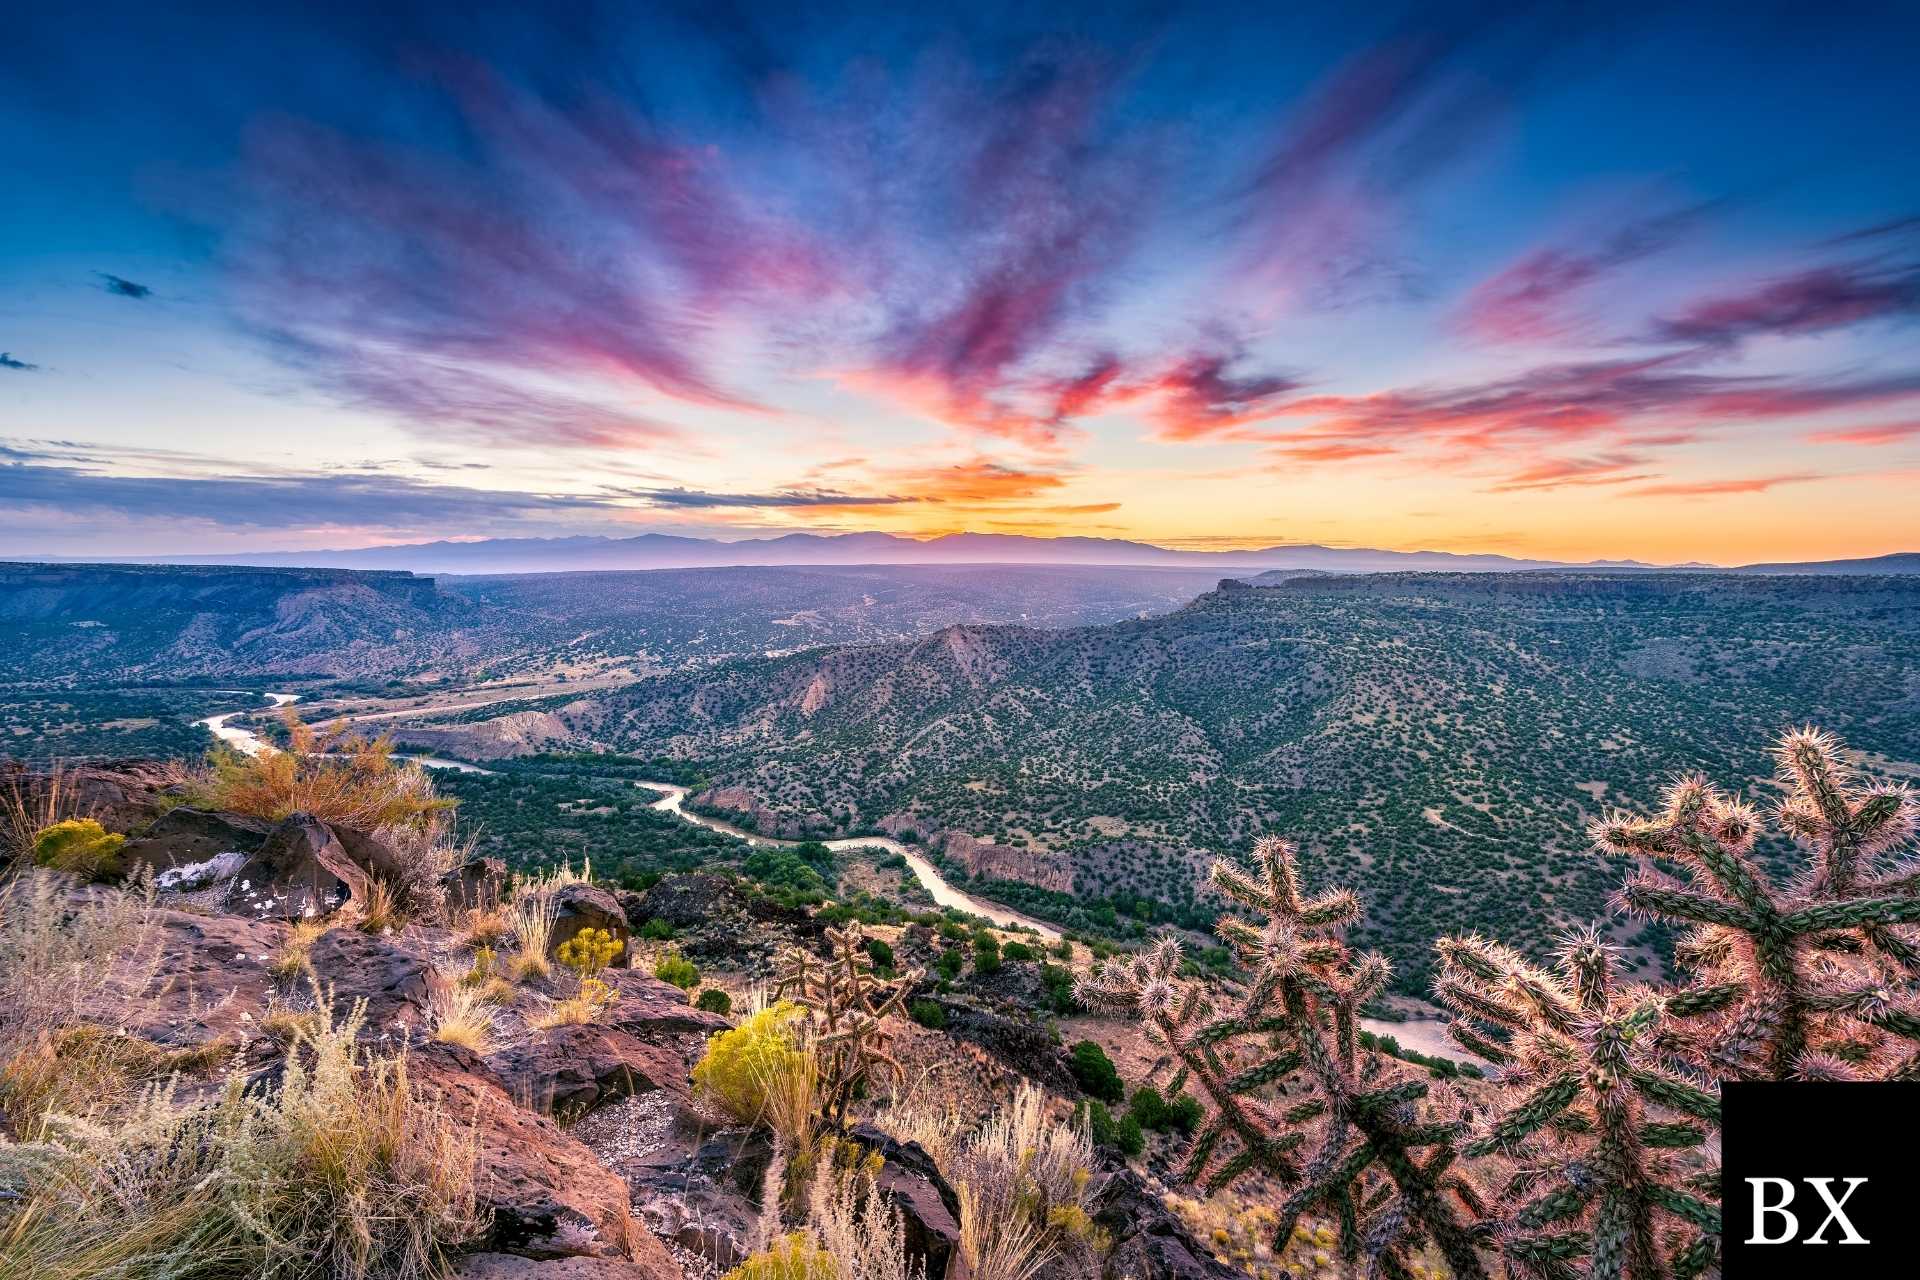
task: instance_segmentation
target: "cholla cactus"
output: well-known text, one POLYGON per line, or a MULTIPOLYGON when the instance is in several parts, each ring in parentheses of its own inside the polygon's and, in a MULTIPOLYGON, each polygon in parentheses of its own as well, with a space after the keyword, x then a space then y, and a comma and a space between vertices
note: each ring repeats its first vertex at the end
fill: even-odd
POLYGON ((787 996, 807 1011, 816 1024, 814 1044, 820 1063, 826 1115, 832 1123, 839 1124, 849 1104, 878 1070, 898 1081, 905 1071, 889 1051, 892 1035, 884 1020, 898 1011, 921 975, 916 971, 886 981, 875 976, 861 923, 852 920, 842 928, 825 930, 830 954, 825 961, 802 949, 791 949, 782 960, 773 988, 774 996, 787 996))
POLYGON ((1644 986, 1621 986, 1614 975, 1615 949, 1587 929, 1567 938, 1553 971, 1537 968, 1511 949, 1476 936, 1441 940, 1436 995, 1460 1016, 1453 1033, 1469 1049, 1503 1066, 1502 1079, 1513 1101, 1465 1150, 1469 1156, 1505 1155, 1518 1169, 1503 1195, 1513 1208, 1503 1224, 1502 1251, 1515 1269, 1551 1279, 1585 1274, 1598 1280, 1659 1280, 1697 1276, 1718 1258, 1719 1210, 1690 1190, 1666 1152, 1700 1146, 1719 1121, 1719 1099, 1664 1068, 1659 1034, 1669 1014, 1664 999, 1644 986))
POLYGON ((1216 928, 1253 975, 1239 998, 1227 1004, 1204 985, 1180 977, 1180 948, 1168 939, 1133 958, 1110 961, 1078 986, 1084 1004, 1141 1018, 1149 1037, 1182 1064, 1174 1089, 1191 1080, 1209 1104, 1211 1116, 1192 1142, 1184 1176, 1214 1192, 1253 1170, 1295 1188, 1279 1214, 1275 1245, 1284 1245, 1303 1213, 1321 1207, 1341 1222, 1343 1254, 1352 1259, 1364 1251, 1385 1276, 1408 1276, 1410 1250, 1430 1239, 1460 1280, 1484 1278, 1480 1197, 1457 1170, 1452 1142, 1465 1125, 1420 1111, 1429 1086, 1356 1049, 1357 1010, 1383 986, 1390 970, 1379 955, 1353 956, 1339 935, 1359 914, 1358 901, 1344 889, 1309 898, 1302 893, 1294 847, 1284 840, 1268 837, 1255 844, 1253 873, 1222 860, 1212 868, 1213 881, 1228 897, 1266 918, 1259 926, 1228 915, 1216 928), (1302 1069, 1315 1096, 1283 1113, 1252 1095, 1302 1069), (1323 1118, 1320 1145, 1303 1167, 1295 1154, 1306 1138, 1300 1125, 1323 1118), (1229 1067, 1230 1045, 1251 1059, 1245 1067, 1229 1067))
POLYGON ((1920 1076, 1920 1056, 1900 1042, 1920 1039, 1920 1013, 1913 1004, 1910 979, 1919 968, 1920 948, 1908 926, 1920 920, 1920 871, 1911 862, 1883 863, 1915 830, 1916 804, 1904 787, 1864 786, 1841 761, 1838 742, 1809 728, 1785 736, 1775 753, 1789 796, 1776 810, 1778 825, 1812 849, 1811 868, 1785 886, 1775 885, 1750 855, 1762 823, 1757 812, 1694 776, 1668 787, 1662 816, 1645 820, 1618 813, 1592 825, 1591 836, 1604 852, 1673 860, 1684 868, 1684 880, 1643 865, 1615 899, 1628 911, 1693 927, 1677 953, 1698 978, 1680 997, 1692 1012, 1715 1014, 1691 1043, 1691 1056, 1703 1071, 1720 1078, 1920 1076))

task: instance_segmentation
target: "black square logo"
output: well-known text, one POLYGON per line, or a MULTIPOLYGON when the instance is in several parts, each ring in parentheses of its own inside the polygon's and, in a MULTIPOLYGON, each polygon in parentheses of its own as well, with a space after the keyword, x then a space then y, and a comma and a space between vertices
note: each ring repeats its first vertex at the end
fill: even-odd
POLYGON ((1913 1276, 1920 1243, 1920 1181, 1912 1155, 1920 1138, 1920 1083, 1727 1083, 1723 1088, 1722 1189, 1725 1280, 1844 1275, 1850 1280, 1913 1276))

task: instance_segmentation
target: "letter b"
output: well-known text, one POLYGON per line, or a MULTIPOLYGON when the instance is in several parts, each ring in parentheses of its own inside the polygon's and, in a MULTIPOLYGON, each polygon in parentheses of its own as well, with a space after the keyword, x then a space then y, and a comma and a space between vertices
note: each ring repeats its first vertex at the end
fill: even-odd
POLYGON ((1796 1238, 1799 1228, 1797 1217, 1786 1207, 1792 1202, 1795 1192, 1792 1182, 1785 1178, 1769 1177, 1750 1177, 1746 1179, 1751 1190, 1752 1204, 1752 1233, 1744 1243, 1751 1244, 1774 1245, 1788 1243, 1796 1238), (1768 1214, 1775 1214, 1785 1221, 1784 1229, 1778 1235, 1768 1235, 1764 1229, 1768 1214), (1767 1203, 1766 1190, 1769 1185, 1779 1188, 1779 1197, 1776 1203, 1767 1203))

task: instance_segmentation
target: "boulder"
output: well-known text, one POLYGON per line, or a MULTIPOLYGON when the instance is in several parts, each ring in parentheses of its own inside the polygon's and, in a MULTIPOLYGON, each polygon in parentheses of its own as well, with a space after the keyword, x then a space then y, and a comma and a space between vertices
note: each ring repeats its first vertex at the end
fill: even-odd
POLYGON ((555 954, 559 946, 587 928, 601 929, 613 935, 623 944, 615 963, 623 968, 630 963, 630 932, 627 918, 618 900, 606 889, 582 881, 563 886, 554 893, 553 900, 556 916, 549 945, 549 956, 555 954))
POLYGON ((264 844, 275 826, 269 821, 238 814, 212 812, 180 806, 160 816, 144 833, 130 837, 121 850, 122 863, 130 874, 143 865, 156 873, 207 863, 223 854, 238 853, 250 856, 264 844))
POLYGON ((375 936, 344 926, 327 931, 312 944, 308 954, 310 966, 323 991, 331 991, 336 1009, 343 1015, 357 1001, 366 1001, 365 1034, 374 1037, 402 1038, 431 1022, 429 1008, 434 988, 441 981, 427 958, 390 937, 375 936))
POLYGON ((610 971, 604 976, 616 990, 616 1001, 600 1021, 644 1041, 655 1042, 676 1034, 693 1033, 704 1036, 730 1028, 733 1022, 723 1015, 694 1008, 689 1002, 687 992, 636 970, 610 971))
POLYGON ((497 906, 504 897, 507 874, 505 863, 500 859, 488 857, 473 857, 443 875, 440 882, 445 894, 447 908, 452 912, 467 910, 489 910, 497 906))
POLYGON ((591 1151, 548 1118, 518 1107, 503 1088, 484 1077, 452 1067, 441 1055, 419 1054, 410 1065, 409 1075, 419 1097, 436 1101, 456 1123, 471 1124, 479 1149, 476 1190, 480 1212, 491 1221, 486 1235, 471 1247, 538 1258, 589 1256, 632 1260, 646 1252, 647 1239, 630 1218, 627 1184, 599 1163, 591 1151))
POLYGON ((537 1260, 509 1254, 491 1253, 471 1255, 461 1260, 454 1272, 455 1280, 681 1280, 683 1271, 659 1243, 648 1238, 641 1260, 633 1261, 609 1258, 577 1257, 537 1260))
POLYGON ((956 1257, 960 1236, 960 1207, 956 1193, 939 1172, 932 1158, 917 1143, 902 1143, 872 1126, 862 1125, 850 1130, 849 1137, 882 1156, 883 1163, 875 1185, 891 1206, 901 1215, 906 1253, 924 1265, 926 1280, 943 1280, 956 1257))
POLYGON ((56 781, 63 796, 63 811, 78 816, 94 818, 110 831, 130 832, 160 817, 170 795, 177 794, 183 777, 177 764, 153 759, 131 759, 104 763, 67 766, 52 772, 29 768, 12 760, 0 762, 0 794, 20 796, 31 807, 56 781))
POLYGON ((1219 1261, 1162 1202, 1137 1171, 1125 1169, 1106 1176, 1095 1190, 1095 1222, 1110 1234, 1114 1243, 1104 1262, 1104 1280, 1244 1280, 1242 1272, 1219 1261))
POLYGON ((364 899, 369 883, 367 873, 351 859, 330 826, 307 814, 294 814, 279 823, 231 880, 226 901, 227 910, 258 918, 300 919, 325 915, 344 905, 354 895, 364 899))
POLYGON ((637 1093, 663 1088, 684 1095, 688 1086, 688 1064, 682 1053, 664 1045, 645 1043, 619 1027, 597 1024, 561 1025, 536 1032, 531 1039, 507 1049, 495 1064, 512 1097, 548 1114, 577 1116, 595 1107, 637 1093))

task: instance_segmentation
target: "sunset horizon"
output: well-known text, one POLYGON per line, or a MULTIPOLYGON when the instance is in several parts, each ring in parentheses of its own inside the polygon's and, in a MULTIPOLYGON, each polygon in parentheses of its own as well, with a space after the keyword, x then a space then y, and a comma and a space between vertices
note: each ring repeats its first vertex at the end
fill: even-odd
POLYGON ((1920 548, 1919 174, 1900 158, 1920 99, 1899 52, 1913 12, 1867 5, 1881 24, 1794 11, 1749 27, 1706 8, 1467 4, 1323 12, 1312 22, 1230 8, 1031 14, 1009 5, 934 18, 853 6, 794 15, 663 5, 549 23, 502 8, 463 23, 429 7, 390 16, 213 7, 184 18, 127 7, 105 35, 31 13, 0 60, 0 120, 11 127, 16 193, 0 223, 0 559, 318 551, 455 539, 656 533, 725 539, 869 530, 922 539, 958 532, 1103 537, 1194 549, 1296 543, 1569 560, 1738 563, 1868 557, 1920 548), (157 54, 183 74, 143 75, 157 54))

